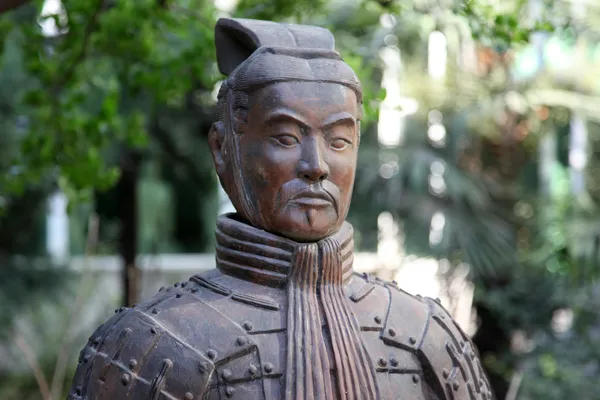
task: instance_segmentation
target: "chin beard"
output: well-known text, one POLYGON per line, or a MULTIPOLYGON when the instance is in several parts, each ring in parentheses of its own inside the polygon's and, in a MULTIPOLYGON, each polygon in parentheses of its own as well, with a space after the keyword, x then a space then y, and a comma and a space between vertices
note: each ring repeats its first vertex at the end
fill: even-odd
POLYGON ((310 209, 306 211, 306 215, 307 221, 309 226, 313 227, 315 224, 317 216, 317 210, 313 209, 310 209))

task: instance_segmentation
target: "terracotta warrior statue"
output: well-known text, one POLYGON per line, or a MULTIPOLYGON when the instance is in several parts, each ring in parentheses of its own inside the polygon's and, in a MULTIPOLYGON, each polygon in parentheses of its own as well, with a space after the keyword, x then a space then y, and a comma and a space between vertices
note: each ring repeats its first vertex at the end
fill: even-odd
POLYGON ((319 400, 422 399, 492 399, 491 389, 472 343, 437 300, 410 295, 391 283, 353 272, 353 228, 345 219, 349 208, 359 147, 362 94, 358 77, 334 49, 334 38, 327 29, 309 26, 230 18, 218 20, 215 33, 219 70, 227 76, 218 94, 218 119, 210 130, 209 141, 217 173, 237 212, 220 216, 216 228, 216 269, 164 289, 141 305, 121 309, 92 335, 79 357, 79 365, 68 399, 136 400, 253 399, 319 400))

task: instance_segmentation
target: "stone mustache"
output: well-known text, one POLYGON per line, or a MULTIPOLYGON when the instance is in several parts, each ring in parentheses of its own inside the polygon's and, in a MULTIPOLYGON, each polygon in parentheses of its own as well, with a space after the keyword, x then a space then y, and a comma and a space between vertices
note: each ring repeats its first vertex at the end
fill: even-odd
POLYGON ((346 219, 353 187, 360 136, 362 93, 358 78, 335 50, 332 33, 318 27, 239 19, 219 19, 215 31, 218 66, 226 78, 218 94, 218 120, 211 128, 209 139, 217 174, 238 213, 219 216, 216 228, 216 269, 165 289, 139 306, 121 309, 93 333, 79 357, 79 364, 69 396, 73 400, 169 399, 321 399, 368 400, 372 399, 435 400, 492 399, 491 389, 471 341, 436 300, 406 294, 394 284, 353 272, 353 229, 346 219))

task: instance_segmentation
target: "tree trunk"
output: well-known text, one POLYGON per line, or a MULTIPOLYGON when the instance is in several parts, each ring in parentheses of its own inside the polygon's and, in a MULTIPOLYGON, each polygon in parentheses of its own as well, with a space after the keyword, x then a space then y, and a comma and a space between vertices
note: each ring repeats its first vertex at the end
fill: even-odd
POLYGON ((136 264, 137 246, 138 206, 137 186, 139 178, 139 169, 141 157, 138 153, 130 149, 125 148, 122 153, 121 164, 121 177, 118 184, 120 219, 121 224, 120 233, 120 248, 123 265, 123 305, 130 307, 137 303, 140 295, 140 286, 141 274, 136 264))

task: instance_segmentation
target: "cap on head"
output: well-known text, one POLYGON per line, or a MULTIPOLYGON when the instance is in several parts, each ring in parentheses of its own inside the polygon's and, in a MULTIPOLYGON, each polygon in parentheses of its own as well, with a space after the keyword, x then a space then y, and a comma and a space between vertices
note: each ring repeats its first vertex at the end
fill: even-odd
POLYGON ((247 93, 273 83, 288 81, 313 81, 338 83, 349 87, 356 93, 358 101, 362 102, 362 93, 359 80, 353 70, 344 62, 336 51, 334 38, 330 31, 320 27, 255 20, 223 18, 218 20, 215 29, 215 38, 219 70, 229 77, 225 83, 227 87, 247 93))

